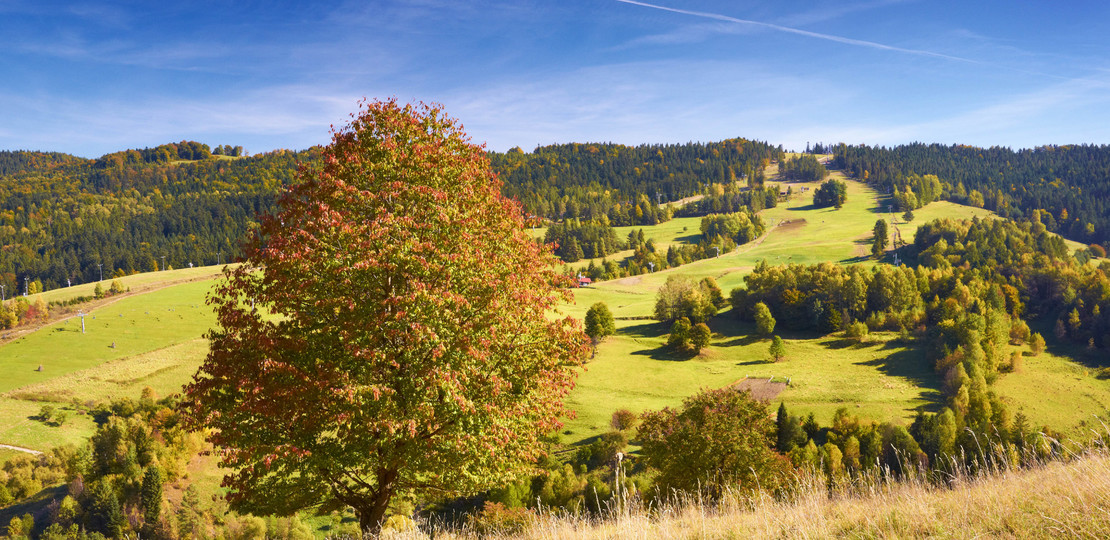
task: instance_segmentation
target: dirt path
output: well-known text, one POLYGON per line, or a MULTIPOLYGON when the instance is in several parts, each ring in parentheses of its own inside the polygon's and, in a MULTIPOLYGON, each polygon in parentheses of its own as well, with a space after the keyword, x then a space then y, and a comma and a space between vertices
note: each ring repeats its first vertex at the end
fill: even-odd
POLYGON ((4 449, 22 452, 27 453, 34 455, 42 455, 42 452, 22 447, 4 444, 0 444, 0 449, 4 449))

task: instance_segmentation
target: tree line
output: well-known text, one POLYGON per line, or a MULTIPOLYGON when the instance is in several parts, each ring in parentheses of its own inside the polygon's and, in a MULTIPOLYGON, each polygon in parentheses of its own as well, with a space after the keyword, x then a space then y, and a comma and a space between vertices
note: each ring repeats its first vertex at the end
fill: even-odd
POLYGON ((278 189, 292 182, 297 166, 311 162, 317 151, 279 152, 236 159, 175 162, 137 160, 109 167, 106 163, 115 159, 89 160, 66 160, 46 167, 38 166, 3 176, 0 186, 0 279, 9 295, 23 291, 24 279, 40 282, 45 289, 109 278, 129 273, 233 261, 239 256, 239 241, 256 223, 256 216, 270 212, 278 189))
POLYGON ((647 214, 643 200, 658 206, 700 193, 709 182, 727 183, 762 176, 764 168, 771 162, 782 158, 782 150, 767 143, 742 139, 732 139, 714 143, 627 146, 609 143, 540 146, 528 154, 517 147, 505 153, 490 153, 491 165, 503 182, 505 195, 521 202, 526 213, 554 220, 569 218, 596 219, 606 214, 614 225, 651 225, 636 212, 647 214))
POLYGON ((916 197, 941 198, 992 210, 1000 215, 1016 219, 1033 219, 1034 212, 1041 211, 1040 219, 1050 231, 1080 242, 1106 244, 1110 239, 1110 145, 1083 145, 1047 146, 1018 150, 1001 147, 981 148, 969 146, 914 143, 890 148, 840 144, 835 149, 835 166, 890 193, 904 193, 909 187, 916 197), (929 186, 913 187, 930 174, 929 186))

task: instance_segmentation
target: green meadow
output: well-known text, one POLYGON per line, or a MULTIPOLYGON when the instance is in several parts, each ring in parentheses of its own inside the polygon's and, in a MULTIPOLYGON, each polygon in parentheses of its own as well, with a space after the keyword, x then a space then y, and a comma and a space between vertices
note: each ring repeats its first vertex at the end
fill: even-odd
POLYGON ((147 294, 129 296, 89 312, 84 318, 75 316, 50 325, 0 346, 0 363, 7 374, 0 383, 0 392, 7 392, 122 358, 128 358, 179 343, 196 339, 207 331, 215 320, 211 310, 203 301, 212 281, 198 281, 162 288, 147 294))

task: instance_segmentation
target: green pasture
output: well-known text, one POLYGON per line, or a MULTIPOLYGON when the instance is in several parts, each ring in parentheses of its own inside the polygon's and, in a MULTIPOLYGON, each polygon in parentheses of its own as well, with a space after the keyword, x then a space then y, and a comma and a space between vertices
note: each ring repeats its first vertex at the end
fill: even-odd
POLYGON ((213 281, 207 280, 171 286, 146 294, 131 296, 91 311, 84 319, 85 333, 81 332, 82 320, 76 316, 44 327, 37 331, 14 340, 0 347, 0 368, 7 374, 0 382, 0 392, 7 392, 27 385, 43 383, 51 379, 113 360, 137 355, 198 338, 210 328, 215 319, 211 309, 204 301, 213 281))
POLYGON ((581 374, 568 403, 578 416, 565 422, 562 439, 570 444, 610 430, 609 421, 614 410, 626 408, 636 412, 680 405, 683 398, 702 389, 725 387, 746 378, 784 382, 789 378, 789 385, 773 401, 783 400, 793 412, 805 414, 812 412, 826 425, 840 406, 866 419, 902 421, 912 417, 917 406, 935 407, 941 383, 918 350, 910 349, 882 334, 865 344, 854 344, 834 336, 824 337, 783 333, 788 357, 779 363, 768 362, 769 339, 753 337, 754 326, 736 321, 727 311, 709 323, 715 334, 710 346, 697 356, 677 356, 665 347, 667 326, 653 321, 619 321, 618 334, 603 341, 581 374))
POLYGON ((137 398, 145 387, 151 387, 158 397, 180 392, 183 384, 189 381, 207 354, 209 342, 201 337, 141 354, 113 360, 91 367, 21 387, 6 394, 16 398, 32 397, 60 402, 71 402, 76 399, 83 403, 128 397, 137 398))
POLYGON ((6 396, 0 396, 0 443, 18 446, 40 451, 46 451, 54 447, 70 444, 79 445, 94 433, 94 423, 89 416, 77 413, 72 406, 56 403, 48 403, 16 399, 6 396), (51 426, 44 423, 38 416, 43 405, 49 405, 68 415, 66 421, 60 426, 51 426))
MULTIPOLYGON (((99 282, 106 292, 113 280, 118 280, 124 288, 139 291, 155 287, 162 287, 170 283, 217 277, 226 265, 214 265, 199 267, 167 270, 163 272, 148 272, 113 278, 106 275, 105 281, 99 282)), ((28 297, 32 303, 41 296, 45 302, 65 301, 76 297, 93 297, 97 282, 91 282, 72 286, 54 289, 28 297)))
POLYGON ((1039 356, 1023 356, 1023 368, 1019 372, 1001 375, 994 385, 994 389, 1008 405, 1012 414, 1023 412, 1035 427, 1046 426, 1069 435, 1090 436, 1092 428, 1105 437, 1109 434, 1103 422, 1110 423, 1110 384, 1105 371, 1086 367, 1068 358, 1043 351, 1039 356))
MULTIPOLYGON (((938 407, 940 382, 920 352, 881 337, 881 343, 850 345, 835 337, 785 336, 790 357, 781 364, 766 364, 768 341, 750 339, 743 325, 733 322, 726 311, 711 323, 716 334, 710 348, 701 357, 677 360, 668 356, 663 347, 668 329, 650 320, 657 290, 671 274, 697 279, 713 275, 726 296, 761 259, 771 264, 834 262, 845 264, 874 264, 869 256, 872 227, 878 218, 891 219, 885 198, 863 183, 844 179, 848 187, 848 201, 841 210, 812 208, 812 190, 801 194, 797 183, 791 200, 761 214, 768 225, 768 233, 731 253, 655 273, 598 283, 591 287, 574 290, 575 300, 564 312, 581 319, 591 304, 605 302, 618 320, 618 334, 603 342, 579 379, 579 385, 570 398, 578 417, 568 421, 562 439, 573 443, 606 431, 612 412, 623 407, 638 411, 680 404, 682 398, 703 388, 721 387, 746 377, 791 377, 791 385, 777 397, 802 413, 814 412, 823 423, 842 405, 865 418, 880 420, 908 419, 918 406, 938 407)), ((1043 355, 1028 362, 1024 372, 1000 377, 998 392, 1037 423, 1069 429, 1088 415, 1110 410, 1110 385, 1089 375, 1080 383, 1076 377, 1083 367, 1064 356, 1043 355), (1057 388, 1061 391, 1051 400, 1040 400, 1037 388, 1057 388), (1079 396, 1076 402, 1067 402, 1067 395, 1079 396)), ((991 211, 940 201, 915 211, 915 219, 907 224, 898 212, 893 220, 908 243, 920 224, 943 218, 993 217, 991 211)), ((652 237, 656 227, 645 227, 645 237, 652 237)), ((683 226, 697 232, 697 223, 683 226)))

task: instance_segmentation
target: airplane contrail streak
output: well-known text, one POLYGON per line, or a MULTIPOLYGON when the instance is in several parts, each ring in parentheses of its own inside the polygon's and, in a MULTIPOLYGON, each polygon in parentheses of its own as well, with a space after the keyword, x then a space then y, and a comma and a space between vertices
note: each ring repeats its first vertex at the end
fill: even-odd
POLYGON ((777 31, 845 44, 895 52, 942 59, 966 63, 986 65, 981 61, 924 50, 898 47, 870 41, 855 39, 809 31, 758 21, 737 18, 719 14, 674 8, 633 0, 615 0, 618 2, 665 11, 704 18, 739 24, 765 28, 777 31))

